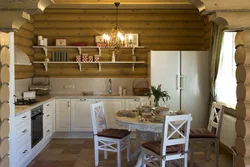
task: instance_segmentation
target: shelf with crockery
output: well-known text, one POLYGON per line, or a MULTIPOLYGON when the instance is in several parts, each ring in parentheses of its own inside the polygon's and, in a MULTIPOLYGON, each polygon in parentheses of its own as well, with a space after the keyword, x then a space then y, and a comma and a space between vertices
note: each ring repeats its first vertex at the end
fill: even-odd
MULTIPOLYGON (((78 49, 79 55, 81 55, 82 49, 98 49, 100 57, 101 55, 101 50, 104 49, 108 49, 102 46, 33 46, 33 48, 38 49, 43 49, 45 53, 46 58, 47 57, 48 49, 78 49)), ((132 51, 132 55, 136 54, 135 53, 135 49, 142 49, 146 47, 144 46, 140 46, 136 47, 124 47, 121 49, 131 49, 132 51)))
POLYGON ((115 61, 117 62, 107 61, 91 62, 81 62, 73 61, 69 61, 61 62, 63 61, 58 62, 48 61, 50 62, 42 61, 33 61, 33 64, 40 64, 42 63, 44 65, 45 71, 48 71, 48 64, 78 64, 79 70, 80 72, 82 69, 82 65, 85 64, 98 64, 98 70, 101 71, 101 64, 132 64, 132 70, 133 72, 135 68, 135 64, 145 64, 145 62, 143 61, 115 61))

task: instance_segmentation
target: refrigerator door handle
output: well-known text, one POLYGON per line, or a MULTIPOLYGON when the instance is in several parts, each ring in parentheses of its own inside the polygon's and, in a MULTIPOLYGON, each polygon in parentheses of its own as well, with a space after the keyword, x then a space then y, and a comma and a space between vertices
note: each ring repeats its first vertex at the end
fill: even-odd
POLYGON ((184 75, 180 75, 180 89, 183 90, 184 90, 184 75))
POLYGON ((176 78, 176 90, 179 90, 179 75, 177 73, 176 78))

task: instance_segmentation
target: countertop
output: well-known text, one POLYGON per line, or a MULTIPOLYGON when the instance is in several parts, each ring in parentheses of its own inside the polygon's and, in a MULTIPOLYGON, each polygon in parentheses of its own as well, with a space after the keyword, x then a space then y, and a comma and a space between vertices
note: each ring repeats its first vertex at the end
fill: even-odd
POLYGON ((44 96, 36 96, 36 98, 37 102, 33 104, 29 105, 16 105, 15 108, 15 116, 17 116, 30 110, 38 106, 42 105, 47 102, 54 99, 125 99, 142 98, 143 97, 147 98, 147 96, 136 96, 132 95, 120 96, 116 94, 110 94, 112 95, 106 94, 86 95, 78 94, 77 94, 50 94, 52 95, 44 96))

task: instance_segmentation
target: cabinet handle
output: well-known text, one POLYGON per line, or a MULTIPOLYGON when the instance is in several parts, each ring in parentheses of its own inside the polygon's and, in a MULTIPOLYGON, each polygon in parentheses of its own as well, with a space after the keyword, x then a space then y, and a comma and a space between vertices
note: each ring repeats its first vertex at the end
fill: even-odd
POLYGON ((25 154, 27 151, 28 150, 25 150, 21 153, 25 154))
POLYGON ((68 101, 68 107, 70 107, 70 101, 68 101))
POLYGON ((26 115, 22 117, 23 119, 27 117, 26 115))
POLYGON ((180 78, 180 89, 183 90, 184 90, 184 75, 181 75, 180 78))
POLYGON ((80 101, 86 101, 86 99, 80 99, 80 101))
POLYGON ((47 130, 47 132, 50 132, 50 130, 47 130))
POLYGON ((177 73, 176 78, 176 90, 180 89, 179 88, 179 75, 177 73))
POLYGON ((48 118, 50 115, 47 115, 48 118))
POLYGON ((25 129, 21 132, 24 133, 28 130, 26 129, 25 129))
POLYGON ((50 104, 47 104, 47 106, 50 106, 50 104))
POLYGON ((139 99, 134 99, 134 101, 139 101, 139 99))

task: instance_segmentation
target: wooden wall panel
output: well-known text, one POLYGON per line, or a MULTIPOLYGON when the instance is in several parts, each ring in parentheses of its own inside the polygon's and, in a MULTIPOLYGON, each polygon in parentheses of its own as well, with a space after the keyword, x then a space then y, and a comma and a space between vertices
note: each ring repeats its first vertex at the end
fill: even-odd
MULTIPOLYGON (((34 54, 35 52, 32 46, 35 45, 33 41, 35 38, 34 32, 34 27, 33 22, 29 23, 25 23, 19 30, 19 31, 15 33, 14 38, 15 46, 27 54, 31 62, 34 61, 34 54)), ((15 79, 19 79, 30 78, 34 76, 34 67, 33 65, 27 66, 19 65, 15 65, 15 79)))
MULTIPOLYGON (((145 46, 145 49, 140 50, 136 50, 137 61, 139 60, 147 62, 147 54, 149 50, 205 50, 210 48, 210 24, 206 23, 204 18, 200 16, 198 10, 165 10, 161 9, 157 10, 139 10, 123 9, 119 11, 119 25, 125 33, 135 33, 139 34, 139 46, 145 46)), ((48 38, 48 45, 55 45, 55 40, 61 38, 67 39, 67 45, 73 45, 74 43, 83 42, 90 46, 95 45, 95 36, 105 33, 109 33, 111 29, 115 26, 115 10, 77 9, 67 9, 63 10, 57 9, 46 9, 44 13, 39 15, 34 15, 34 32, 35 36, 41 35, 42 36, 48 38)), ((131 71, 131 66, 121 65, 117 67, 113 65, 109 65, 106 70, 104 66, 101 72, 95 73, 99 70, 94 65, 90 65, 89 68, 81 72, 78 71, 77 65, 65 65, 61 64, 53 65, 49 64, 49 68, 47 72, 44 70, 42 65, 35 64, 36 76, 51 76, 60 77, 65 76, 76 77, 109 77, 109 75, 113 77, 146 77, 147 65, 137 65, 134 72, 131 71), (66 71, 67 67, 73 69, 66 71), (111 73, 112 67, 114 72, 111 73)), ((44 52, 40 49, 35 49, 34 59, 38 61, 44 60, 44 52)), ((127 61, 132 60, 132 56, 131 51, 122 51, 121 61, 127 61)), ((69 54, 69 60, 75 61, 75 57, 78 53, 77 50, 60 49, 59 51, 67 51, 69 54)), ((103 51, 101 58, 101 61, 111 61, 111 56, 107 51, 103 51)), ((97 50, 94 49, 90 50, 85 50, 81 52, 94 56, 98 54, 97 50)), ((50 49, 47 56, 51 59, 51 52, 54 51, 50 49)), ((37 45, 36 40, 33 40, 36 46, 37 45)))

